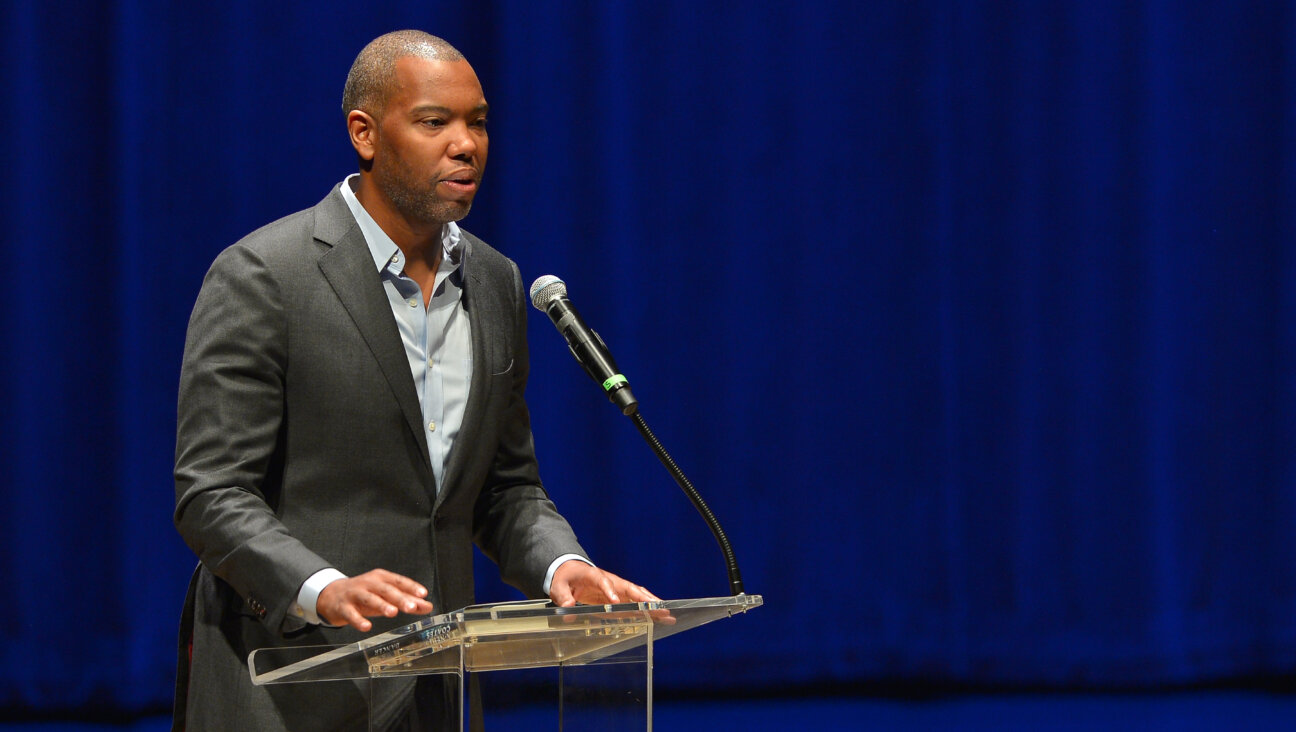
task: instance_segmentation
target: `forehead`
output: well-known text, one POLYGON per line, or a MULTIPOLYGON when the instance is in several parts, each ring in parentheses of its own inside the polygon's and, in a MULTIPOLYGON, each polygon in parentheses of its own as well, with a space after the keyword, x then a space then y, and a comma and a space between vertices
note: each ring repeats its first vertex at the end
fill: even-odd
POLYGON ((484 94, 476 75, 471 66, 466 60, 447 61, 408 56, 396 59, 394 79, 395 83, 390 102, 396 106, 408 108, 428 104, 451 107, 475 107, 485 103, 484 94))

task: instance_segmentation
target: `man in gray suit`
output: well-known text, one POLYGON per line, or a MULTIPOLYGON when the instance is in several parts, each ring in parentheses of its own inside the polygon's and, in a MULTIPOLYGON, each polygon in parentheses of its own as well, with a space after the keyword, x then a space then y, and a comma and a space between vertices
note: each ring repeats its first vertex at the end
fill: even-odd
MULTIPOLYGON (((190 322, 181 374, 176 469, 176 527, 201 561, 191 583, 183 620, 175 725, 193 730, 363 729, 368 722, 369 690, 354 682, 255 687, 249 681, 246 656, 257 647, 343 644, 410 621, 400 615, 445 611, 473 603, 471 543, 499 564, 503 578, 531 597, 547 596, 561 605, 656 599, 645 589, 593 566, 540 484, 524 397, 528 368, 524 294, 514 263, 454 224, 468 213, 487 158, 486 102, 476 75, 461 54, 441 39, 412 30, 377 38, 359 54, 347 79, 343 110, 361 168, 312 208, 269 224, 219 255, 204 281, 190 322)), ((379 725, 395 729, 451 727, 457 692, 424 678, 386 682, 372 700, 379 725)))

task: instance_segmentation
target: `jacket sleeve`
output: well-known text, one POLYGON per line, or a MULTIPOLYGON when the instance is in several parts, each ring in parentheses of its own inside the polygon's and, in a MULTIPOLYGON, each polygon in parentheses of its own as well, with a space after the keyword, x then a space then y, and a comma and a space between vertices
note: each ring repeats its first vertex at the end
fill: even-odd
POLYGON ((266 262, 247 246, 235 245, 221 254, 207 274, 190 319, 182 365, 179 391, 175 479, 176 495, 175 526, 209 571, 233 587, 251 611, 278 632, 304 580, 330 564, 289 534, 275 512, 281 479, 285 373, 288 337, 280 290, 266 262))

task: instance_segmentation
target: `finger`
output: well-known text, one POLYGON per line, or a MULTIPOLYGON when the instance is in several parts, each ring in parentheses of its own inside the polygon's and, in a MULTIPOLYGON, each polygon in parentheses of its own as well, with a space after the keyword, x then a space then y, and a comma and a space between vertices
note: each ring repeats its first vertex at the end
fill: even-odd
POLYGON ((392 606, 393 612, 387 613, 384 607, 384 613, 391 617, 396 611, 413 612, 425 604, 430 612, 430 603, 417 596, 410 594, 391 584, 381 583, 370 586, 370 591, 392 606))
POLYGON ((390 588, 383 595, 387 601, 391 602, 403 612, 410 613, 431 613, 434 604, 421 597, 394 588, 390 588))
POLYGON ((399 611, 409 614, 427 614, 432 612, 434 608, 433 603, 421 598, 415 597, 407 594, 403 594, 396 600, 399 611))
POLYGON ((605 573, 598 584, 605 597, 613 603, 620 603, 620 598, 613 585, 612 577, 605 573))
POLYGON ((393 617, 398 613, 398 608, 375 590, 379 588, 361 588, 352 598, 354 603, 363 614, 369 616, 379 614, 389 617, 393 617))
POLYGON ((550 590, 550 599, 557 605, 561 607, 570 607, 575 605, 575 599, 567 582, 555 580, 552 584, 550 590))
POLYGON ((366 574, 366 579, 373 582, 371 589, 396 606, 399 610, 407 613, 424 614, 431 613, 435 606, 426 599, 428 591, 423 585, 407 577, 382 569, 375 569, 366 574))
POLYGON ((388 584, 397 588, 401 591, 419 598, 425 598, 429 591, 421 584, 407 577, 385 570, 375 570, 375 572, 382 571, 382 580, 388 584))
POLYGON ((410 608, 404 611, 410 614, 430 614, 434 609, 434 603, 421 598, 416 598, 411 601, 410 608))
POLYGON ((372 627, 372 623, 365 618, 351 603, 343 603, 339 609, 339 612, 346 624, 350 625, 363 632, 368 632, 372 627))
POLYGON ((626 596, 635 601, 659 601, 660 599, 645 588, 638 585, 627 583, 623 591, 626 596))

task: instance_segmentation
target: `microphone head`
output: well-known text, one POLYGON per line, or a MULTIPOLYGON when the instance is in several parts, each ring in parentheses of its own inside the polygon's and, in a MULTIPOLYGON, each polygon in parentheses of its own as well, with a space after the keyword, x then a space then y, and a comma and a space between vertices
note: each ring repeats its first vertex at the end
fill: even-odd
POLYGON ((567 295, 567 289, 565 283, 557 277, 552 275, 545 275, 536 279, 530 289, 530 298, 534 307, 542 312, 547 312, 547 307, 553 300, 567 295))

